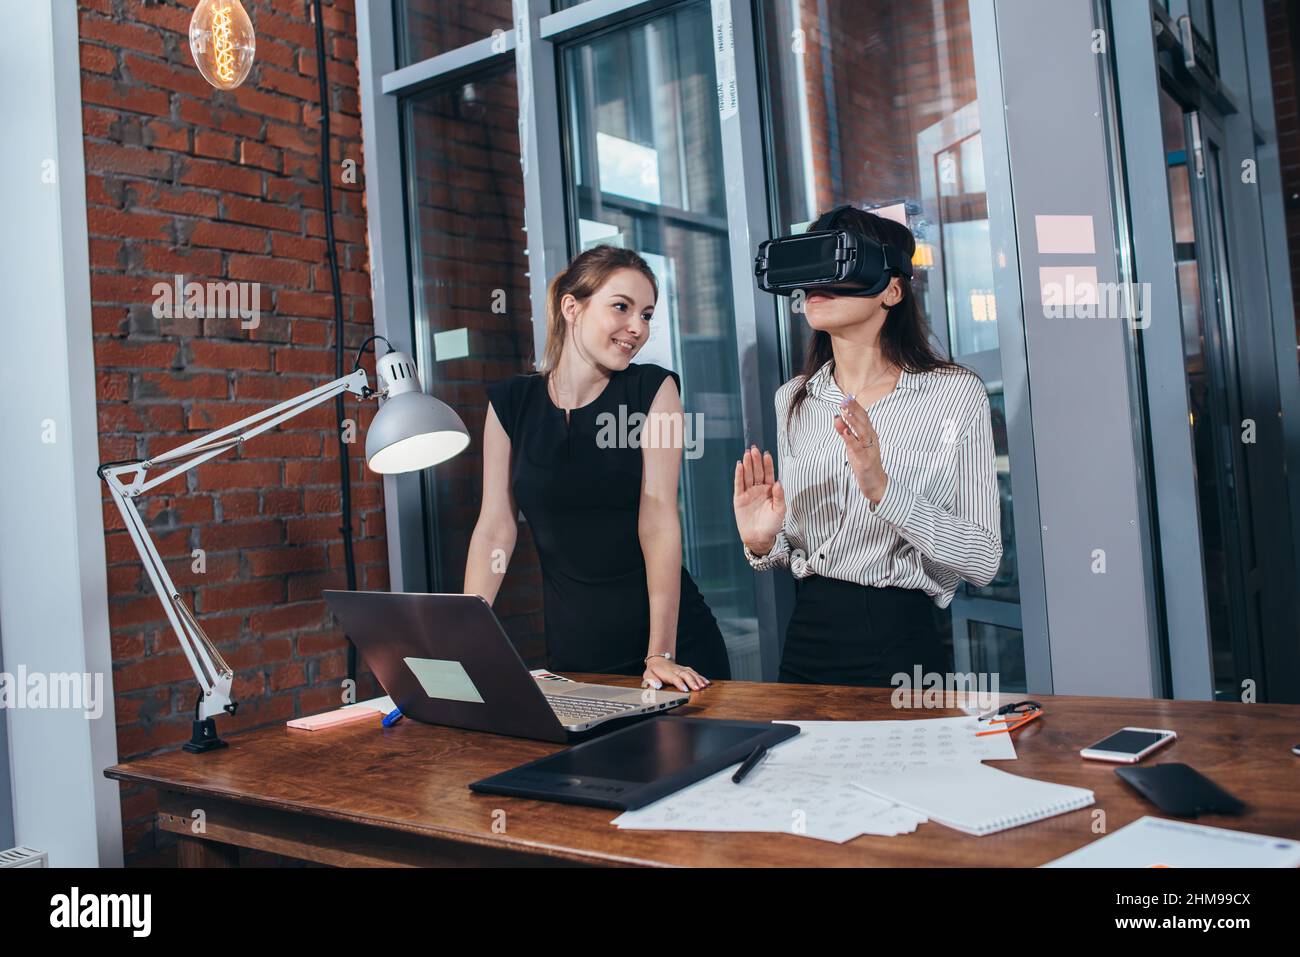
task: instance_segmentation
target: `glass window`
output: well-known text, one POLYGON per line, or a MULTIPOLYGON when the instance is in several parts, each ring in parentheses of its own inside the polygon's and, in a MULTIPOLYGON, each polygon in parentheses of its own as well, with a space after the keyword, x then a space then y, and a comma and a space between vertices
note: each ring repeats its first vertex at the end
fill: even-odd
MULTIPOLYGON (((486 385, 533 368, 533 348, 517 118, 515 72, 512 68, 413 96, 403 102, 408 227, 411 241, 412 284, 417 360, 427 390, 455 407, 474 438, 464 453, 424 474, 432 585, 436 591, 457 592, 463 588, 464 563, 481 500, 482 432, 487 408, 486 385)), ((525 523, 521 523, 516 551, 494 607, 521 654, 534 667, 544 663, 540 567, 525 523)))
POLYGON ((996 673, 999 677, 998 689, 1000 693, 1026 692, 1027 688, 1022 649, 1023 635, 1020 629, 1000 626, 985 622, 973 621, 969 625, 973 653, 970 670, 976 673, 996 673))
POLYGON ((1216 44, 1216 28, 1213 5, 1209 0, 1188 0, 1188 9, 1191 20, 1196 29, 1209 44, 1213 48, 1216 44))
MULTIPOLYGON (((1002 503, 1003 561, 997 578, 985 589, 963 584, 953 601, 954 620, 971 622, 955 639, 971 643, 962 658, 995 663, 1007 675, 1024 676, 1023 636, 1018 628, 1020 591, 1011 504, 1011 478, 1000 360, 993 259, 984 166, 985 141, 982 136, 969 11, 967 4, 874 4, 868 16, 859 5, 791 0, 760 0, 757 5, 762 25, 773 230, 779 235, 802 229, 821 212, 846 202, 907 223, 916 239, 914 288, 942 351, 980 374, 989 390, 1002 503)), ((806 323, 780 302, 787 369, 800 368, 809 337, 806 323)))
POLYGON ((418 62, 490 36, 496 31, 507 31, 513 27, 512 0, 480 0, 474 4, 448 3, 437 0, 394 0, 394 20, 397 36, 397 58, 399 67, 418 62))
POLYGON ((1181 105, 1162 87, 1160 99, 1177 270, 1188 391, 1189 421, 1195 454, 1207 598, 1207 610, 1217 675, 1231 668, 1230 566, 1228 552, 1230 537, 1224 531, 1227 519, 1220 506, 1224 496, 1220 477, 1224 471, 1215 450, 1214 435, 1223 428, 1214 399, 1209 361, 1207 315, 1202 303, 1200 261, 1205 251, 1196 234, 1192 186, 1195 175, 1190 169, 1192 161, 1186 129, 1186 117, 1181 105))
POLYGON ((1013 520, 1010 465, 1009 461, 1005 398, 1001 390, 990 390, 989 398, 995 457, 995 465, 999 487, 1003 557, 999 572, 988 586, 980 587, 964 582, 962 589, 963 596, 975 596, 1016 603, 1020 602, 1020 584, 1017 572, 1018 566, 1013 520))
POLYGON ((701 423, 699 448, 685 452, 681 487, 684 559, 724 632, 735 678, 760 678, 754 574, 743 560, 730 507, 734 465, 742 449, 738 362, 728 251, 728 240, 709 2, 697 2, 564 49, 562 56, 571 252, 602 243, 631 247, 645 257, 659 278, 660 298, 650 338, 637 359, 674 369, 681 377, 686 414, 701 423))
POLYGON ((1160 99, 1180 303, 1191 436, 1195 457, 1207 611, 1217 696, 1234 701, 1240 694, 1242 677, 1254 673, 1250 648, 1259 646, 1259 580, 1249 462, 1243 443, 1235 440, 1243 421, 1242 379, 1237 367, 1234 314, 1222 185, 1224 172, 1214 123, 1202 114, 1188 112, 1164 87, 1160 99), (1195 130, 1202 134, 1199 154, 1195 130))

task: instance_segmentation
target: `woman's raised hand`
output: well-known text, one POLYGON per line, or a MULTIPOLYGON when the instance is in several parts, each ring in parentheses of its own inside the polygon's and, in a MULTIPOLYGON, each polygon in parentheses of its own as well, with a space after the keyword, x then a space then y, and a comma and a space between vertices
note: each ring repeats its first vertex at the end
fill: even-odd
POLYGON ((888 478, 883 467, 878 435, 866 411, 853 396, 847 396, 841 404, 840 415, 834 420, 834 427, 843 440, 846 454, 863 495, 867 497, 874 507, 883 497, 888 478))
POLYGON ((786 508, 784 489, 775 477, 774 464, 770 453, 760 452, 756 446, 751 446, 737 463, 735 472, 733 504, 738 531, 743 542, 753 555, 762 556, 771 550, 784 523, 786 508))

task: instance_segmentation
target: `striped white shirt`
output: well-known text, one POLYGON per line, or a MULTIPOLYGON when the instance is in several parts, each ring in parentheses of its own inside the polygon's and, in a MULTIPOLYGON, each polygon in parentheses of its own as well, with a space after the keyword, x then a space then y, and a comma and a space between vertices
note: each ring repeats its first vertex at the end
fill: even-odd
POLYGON ((784 384, 775 395, 778 424, 778 478, 783 484, 787 505, 785 522, 770 553, 759 558, 744 550, 756 571, 788 566, 796 578, 818 575, 872 586, 922 589, 940 608, 949 605, 961 579, 986 586, 996 575, 1002 555, 999 494, 988 396, 980 378, 964 370, 901 373, 896 389, 866 409, 879 438, 882 463, 888 478, 885 494, 874 508, 859 488, 833 423, 842 396, 828 363, 812 376, 807 397, 787 430, 786 413, 801 376, 784 384))

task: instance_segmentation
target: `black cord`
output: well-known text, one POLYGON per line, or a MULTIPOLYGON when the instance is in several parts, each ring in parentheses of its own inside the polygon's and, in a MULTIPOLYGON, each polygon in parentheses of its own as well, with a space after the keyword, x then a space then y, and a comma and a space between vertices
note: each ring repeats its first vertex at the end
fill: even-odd
MULTIPOLYGON (((334 229, 334 215, 330 152, 330 110, 323 19, 320 0, 310 0, 314 20, 321 120, 320 176, 322 184, 327 253, 333 298, 336 361, 335 378, 344 376, 344 326, 340 276, 334 229)), ((349 591, 356 590, 357 580, 352 531, 352 505, 349 454, 344 437, 345 406, 342 393, 335 400, 341 491, 341 526, 346 574, 346 586, 349 591)), ((355 684, 357 672, 357 650, 349 637, 347 657, 347 676, 355 684)))
POLYGON ((372 335, 362 343, 357 352, 355 362, 353 367, 353 371, 361 367, 361 361, 362 357, 367 351, 367 346, 376 341, 381 341, 388 346, 389 352, 394 351, 392 345, 385 337, 378 335, 372 335))
POLYGON ((105 477, 104 473, 107 469, 120 466, 139 464, 145 460, 139 459, 133 459, 131 460, 118 460, 101 463, 97 468, 97 475, 102 481, 105 477))

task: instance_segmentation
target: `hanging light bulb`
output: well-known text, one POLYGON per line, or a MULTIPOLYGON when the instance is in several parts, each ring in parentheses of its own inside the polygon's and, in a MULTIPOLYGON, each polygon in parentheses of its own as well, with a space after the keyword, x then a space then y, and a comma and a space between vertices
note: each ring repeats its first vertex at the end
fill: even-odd
POLYGON ((245 81, 254 59, 256 42, 252 23, 239 0, 200 0, 190 21, 189 37, 192 54, 200 72, 211 85, 222 90, 233 89, 245 81))

